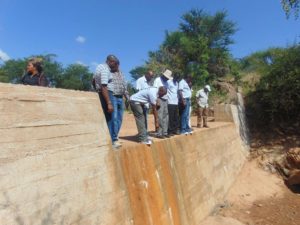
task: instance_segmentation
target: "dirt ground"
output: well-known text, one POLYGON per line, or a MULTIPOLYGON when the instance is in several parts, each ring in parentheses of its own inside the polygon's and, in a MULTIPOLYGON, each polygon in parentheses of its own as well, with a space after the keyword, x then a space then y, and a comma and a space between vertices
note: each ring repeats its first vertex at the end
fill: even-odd
POLYGON ((243 224, 248 225, 300 225, 300 194, 294 193, 286 187, 282 179, 277 175, 264 170, 258 166, 258 160, 251 160, 245 164, 236 182, 228 193, 227 199, 221 207, 214 213, 218 216, 212 216, 202 223, 205 225, 239 225, 243 224))

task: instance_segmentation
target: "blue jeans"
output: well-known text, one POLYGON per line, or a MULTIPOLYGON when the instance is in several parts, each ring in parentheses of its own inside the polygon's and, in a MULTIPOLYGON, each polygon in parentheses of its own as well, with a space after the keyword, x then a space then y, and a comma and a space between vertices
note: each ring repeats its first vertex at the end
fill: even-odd
POLYGON ((180 117, 181 121, 180 122, 181 124, 180 129, 180 133, 190 132, 191 130, 189 126, 189 115, 190 107, 191 103, 189 98, 185 98, 186 102, 186 105, 185 106, 181 105, 181 110, 180 110, 181 112, 180 117))
POLYGON ((112 141, 114 141, 118 140, 118 136, 122 123, 124 108, 123 97, 121 96, 114 96, 112 92, 110 90, 109 92, 109 97, 112 104, 113 108, 114 109, 112 113, 108 113, 107 110, 107 105, 103 97, 100 94, 100 98, 102 106, 105 116, 108 127, 112 141))

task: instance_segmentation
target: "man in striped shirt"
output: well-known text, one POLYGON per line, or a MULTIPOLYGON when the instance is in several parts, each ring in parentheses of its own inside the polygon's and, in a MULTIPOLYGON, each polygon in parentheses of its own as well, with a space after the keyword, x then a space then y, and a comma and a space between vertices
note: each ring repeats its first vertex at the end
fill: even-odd
POLYGON ((112 141, 113 147, 116 148, 121 147, 121 145, 118 141, 118 136, 121 126, 123 117, 124 107, 123 96, 127 96, 125 97, 128 98, 127 88, 126 87, 127 85, 124 77, 122 73, 119 69, 119 61, 116 56, 110 54, 107 58, 106 63, 100 64, 96 69, 94 77, 96 90, 98 91, 101 103, 103 109, 112 141))

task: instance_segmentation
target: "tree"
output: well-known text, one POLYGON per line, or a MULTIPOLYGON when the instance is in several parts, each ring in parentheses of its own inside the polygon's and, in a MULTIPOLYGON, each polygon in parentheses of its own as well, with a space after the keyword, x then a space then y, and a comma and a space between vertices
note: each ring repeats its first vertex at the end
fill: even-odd
POLYGON ((153 51, 149 52, 149 58, 144 65, 137 68, 131 71, 132 76, 134 79, 139 78, 137 72, 142 71, 142 68, 149 68, 158 74, 167 68, 180 75, 189 74, 193 75, 193 83, 199 86, 202 85, 208 81, 216 78, 224 76, 230 72, 230 67, 231 55, 230 57, 228 46, 233 43, 231 36, 235 33, 236 29, 234 23, 226 19, 227 15, 226 12, 218 12, 214 15, 209 15, 200 10, 194 9, 196 10, 191 10, 182 16, 182 21, 179 25, 179 29, 173 32, 166 32, 165 39, 157 51, 153 51))
POLYGON ((27 63, 25 59, 21 59, 13 60, 15 59, 11 59, 7 61, 6 61, 2 67, 1 68, 3 72, 3 76, 7 77, 6 78, 5 80, 8 82, 15 83, 19 83, 22 76, 24 75, 27 63))
POLYGON ((58 86, 57 87, 68 89, 81 90, 89 91, 91 88, 92 73, 89 72, 88 67, 84 66, 80 64, 72 64, 67 67, 62 75, 61 79, 58 86))
POLYGON ((8 76, 2 68, 0 68, 0 82, 8 83, 9 81, 9 77, 8 76))
POLYGON ((273 54, 272 59, 268 64, 264 71, 261 78, 254 91, 247 96, 247 105, 249 109, 253 111, 257 122, 262 122, 266 124, 277 124, 281 122, 292 122, 299 121, 300 109, 300 44, 283 49, 277 50, 277 54, 273 54))
POLYGON ((298 18, 299 14, 300 6, 300 0, 281 0, 282 5, 283 9, 285 12, 288 18, 293 11, 295 18, 298 18))

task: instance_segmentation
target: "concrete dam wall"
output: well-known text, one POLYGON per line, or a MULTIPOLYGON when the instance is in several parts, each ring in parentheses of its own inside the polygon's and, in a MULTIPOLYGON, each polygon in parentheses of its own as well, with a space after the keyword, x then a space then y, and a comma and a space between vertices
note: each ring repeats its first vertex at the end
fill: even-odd
POLYGON ((112 149, 104 116, 96 93, 5 84, 0 84, 0 224, 16 225, 47 224, 118 225, 198 225, 225 196, 244 163, 247 154, 234 122, 227 122, 189 136, 176 136, 165 140, 157 141, 150 147, 139 144, 129 144, 116 151, 112 149))

